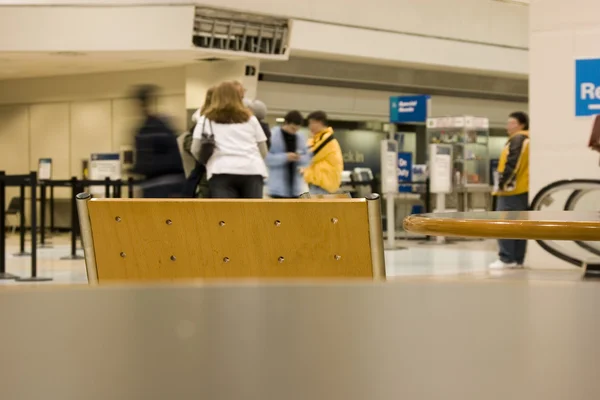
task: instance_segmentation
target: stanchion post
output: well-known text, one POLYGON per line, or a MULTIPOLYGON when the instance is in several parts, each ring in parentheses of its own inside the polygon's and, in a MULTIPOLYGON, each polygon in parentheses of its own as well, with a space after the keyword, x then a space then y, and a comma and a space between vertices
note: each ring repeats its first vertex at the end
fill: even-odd
POLYGON ((430 182, 430 178, 428 177, 426 178, 425 187, 425 212, 427 213, 431 213, 431 199, 430 182))
POLYGON ((22 277, 15 279, 18 282, 36 282, 51 281, 53 278, 38 277, 37 274, 37 172, 31 172, 29 179, 31 195, 31 208, 30 212, 31 230, 31 243, 32 241, 31 250, 31 276, 27 277, 22 277))
POLYGON ((49 248, 53 247, 49 244, 46 244, 46 215, 47 191, 47 187, 46 183, 42 181, 39 185, 40 189, 40 244, 39 248, 49 248))
POLYGON ((132 177, 129 177, 127 182, 128 188, 128 196, 129 198, 133 198, 134 196, 133 187, 133 183, 134 181, 132 177))
POLYGON ((20 225, 19 229, 20 241, 20 249, 19 253, 15 253, 14 256, 17 257, 29 256, 32 254, 25 252, 25 191, 25 184, 23 181, 20 185, 20 202, 19 209, 20 225))
POLYGON ((10 274, 6 273, 6 205, 6 195, 5 186, 6 188, 5 177, 6 175, 4 171, 0 171, 0 280, 11 280, 16 278, 17 276, 10 274))
POLYGON ((71 254, 68 256, 62 257, 61 260, 77 260, 85 258, 77 254, 77 245, 78 223, 78 216, 77 211, 76 196, 79 189, 78 181, 76 177, 72 177, 71 182, 71 187, 72 191, 71 196, 71 254))
POLYGON ((55 232, 54 208, 54 185, 50 184, 50 232, 55 232))
POLYGON ((105 198, 110 198, 110 193, 111 179, 108 177, 106 177, 105 180, 105 198))

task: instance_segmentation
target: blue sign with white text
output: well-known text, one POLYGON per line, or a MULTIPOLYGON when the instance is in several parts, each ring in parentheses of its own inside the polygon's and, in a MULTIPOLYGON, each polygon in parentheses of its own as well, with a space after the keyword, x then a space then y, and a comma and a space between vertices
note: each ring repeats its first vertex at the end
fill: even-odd
POLYGON ((418 96, 398 96, 390 97, 390 123, 423 123, 427 121, 430 96, 426 95, 420 95, 418 96))
POLYGON ((576 62, 576 93, 575 106, 576 116, 588 116, 600 114, 600 59, 578 59, 576 62))
POLYGON ((412 182, 413 170, 413 154, 409 152, 398 152, 398 175, 399 191, 404 193, 408 192, 412 192, 412 185, 402 185, 402 182, 412 182))

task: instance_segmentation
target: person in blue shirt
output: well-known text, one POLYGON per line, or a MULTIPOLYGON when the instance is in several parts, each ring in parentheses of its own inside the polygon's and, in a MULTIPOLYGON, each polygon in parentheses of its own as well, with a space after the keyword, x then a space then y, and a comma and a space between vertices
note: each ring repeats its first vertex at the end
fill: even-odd
POLYGON ((311 163, 311 154, 306 145, 306 139, 298 132, 302 126, 303 122, 303 117, 299 111, 290 111, 285 115, 283 126, 273 128, 272 132, 270 149, 265 161, 269 169, 268 186, 268 193, 271 198, 298 198, 304 191, 304 180, 302 174, 302 170, 311 163))

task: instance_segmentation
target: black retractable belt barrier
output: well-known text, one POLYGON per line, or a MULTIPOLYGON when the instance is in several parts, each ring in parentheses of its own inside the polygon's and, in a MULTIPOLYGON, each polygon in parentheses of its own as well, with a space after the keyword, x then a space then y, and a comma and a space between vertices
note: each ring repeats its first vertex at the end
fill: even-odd
POLYGON ((425 197, 425 212, 428 213, 432 212, 431 207, 431 201, 430 182, 430 178, 428 177, 426 178, 425 197))
POLYGON ((133 190, 134 185, 134 181, 132 177, 130 177, 127 182, 128 188, 128 196, 129 198, 133 198, 134 196, 134 188, 133 190))
POLYGON ((79 183, 76 177, 72 177, 71 182, 70 182, 72 191, 71 196, 71 254, 67 256, 61 258, 61 260, 77 260, 85 258, 77 254, 77 237, 79 229, 79 222, 78 218, 76 200, 76 196, 79 191, 79 183))
POLYGON ((114 181, 113 194, 113 198, 121 198, 121 193, 122 181, 119 179, 114 181))
POLYGON ((53 278, 38 277, 37 274, 37 172, 31 172, 29 180, 31 192, 31 209, 30 213, 31 225, 31 276, 17 278, 16 281, 21 282, 32 282, 51 281, 53 278))
POLYGON ((52 248, 52 245, 50 243, 46 243, 46 220, 47 186, 45 182, 41 181, 39 185, 40 189, 40 208, 41 212, 40 219, 40 248, 52 248))
POLYGON ((54 186, 50 184, 50 232, 55 232, 55 228, 54 209, 54 186))
POLYGON ((0 280, 11 280, 18 277, 15 275, 6 273, 6 189, 5 191, 6 185, 5 179, 6 175, 4 171, 0 171, 0 280))
POLYGON ((111 178, 107 177, 105 179, 105 198, 110 198, 111 178))
POLYGON ((25 233, 26 229, 25 212, 25 182, 21 182, 19 186, 20 190, 19 211, 20 222, 19 226, 20 244, 20 252, 13 254, 16 257, 20 257, 29 256, 32 254, 25 251, 25 233))

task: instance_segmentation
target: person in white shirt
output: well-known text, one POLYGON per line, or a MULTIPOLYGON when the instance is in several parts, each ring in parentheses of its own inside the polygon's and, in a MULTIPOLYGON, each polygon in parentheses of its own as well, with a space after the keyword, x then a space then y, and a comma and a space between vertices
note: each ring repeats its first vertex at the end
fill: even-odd
POLYGON ((214 152, 206 164, 210 195, 213 198, 263 198, 263 183, 267 175, 267 170, 264 160, 268 152, 267 139, 258 120, 243 103, 235 84, 231 82, 224 82, 216 87, 213 93, 210 106, 199 120, 194 131, 192 146, 192 153, 198 160, 200 155, 202 133, 214 135, 215 145, 214 152))

